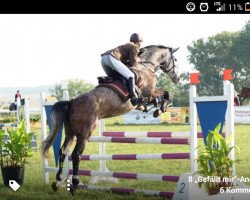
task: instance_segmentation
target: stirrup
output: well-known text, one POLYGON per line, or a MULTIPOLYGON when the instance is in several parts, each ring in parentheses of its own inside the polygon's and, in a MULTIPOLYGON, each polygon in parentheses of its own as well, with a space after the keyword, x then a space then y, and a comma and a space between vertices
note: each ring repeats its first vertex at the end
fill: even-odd
POLYGON ((142 103, 143 102, 143 98, 132 97, 130 100, 132 105, 135 106, 142 103))
POLYGON ((132 105, 135 106, 139 103, 138 100, 138 98, 136 97, 132 97, 130 100, 132 105))

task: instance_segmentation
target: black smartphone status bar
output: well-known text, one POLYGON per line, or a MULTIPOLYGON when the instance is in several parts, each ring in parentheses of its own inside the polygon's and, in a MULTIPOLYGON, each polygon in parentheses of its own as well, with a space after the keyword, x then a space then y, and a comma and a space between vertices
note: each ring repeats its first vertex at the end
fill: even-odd
POLYGON ((170 1, 135 1, 131 2, 128 0, 127 3, 118 7, 113 5, 111 2, 103 1, 99 1, 98 3, 95 1, 88 2, 88 5, 67 4, 58 6, 53 6, 55 5, 48 6, 45 4, 38 7, 24 7, 16 9, 13 7, 4 6, 0 7, 0 14, 61 14, 250 14, 250 0, 244 0, 239 2, 239 0, 217 1, 199 0, 201 1, 194 0, 174 1, 168 2, 170 1))

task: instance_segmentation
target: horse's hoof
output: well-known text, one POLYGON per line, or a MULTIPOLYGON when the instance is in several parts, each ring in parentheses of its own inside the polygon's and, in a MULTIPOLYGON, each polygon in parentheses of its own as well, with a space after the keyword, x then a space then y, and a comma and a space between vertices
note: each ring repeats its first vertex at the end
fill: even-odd
POLYGON ((61 181, 62 179, 61 175, 56 175, 56 179, 57 181, 61 181))
POLYGON ((154 118, 158 118, 156 117, 160 116, 161 113, 163 113, 158 109, 154 111, 153 116, 154 118))
POLYGON ((57 182, 53 182, 51 186, 54 192, 56 192, 57 191, 59 187, 58 188, 57 182))
POLYGON ((160 109, 162 113, 165 113, 167 110, 167 108, 162 108, 160 109))
POLYGON ((73 186, 70 188, 70 192, 72 196, 75 196, 76 189, 77 188, 73 186))
POLYGON ((146 110, 145 109, 145 107, 141 105, 142 106, 139 106, 135 109, 142 111, 146 110))

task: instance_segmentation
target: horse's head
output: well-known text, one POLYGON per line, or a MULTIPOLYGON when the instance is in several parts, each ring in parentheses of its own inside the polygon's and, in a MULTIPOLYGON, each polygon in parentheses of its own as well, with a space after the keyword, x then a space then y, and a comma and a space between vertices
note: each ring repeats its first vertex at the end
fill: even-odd
POLYGON ((179 49, 173 49, 169 47, 166 47, 162 45, 150 45, 152 46, 148 46, 141 49, 139 55, 143 63, 144 62, 148 62, 153 64, 154 65, 154 69, 155 73, 160 67, 161 70, 169 75, 173 83, 178 83, 180 78, 179 69, 176 64, 175 64, 177 60, 176 59, 173 55, 173 53, 177 51, 179 49))
POLYGON ((160 64, 160 68, 161 70, 169 75, 174 83, 180 82, 179 81, 180 79, 179 68, 176 64, 177 59, 174 57, 173 53, 177 51, 179 48, 174 49, 170 48, 167 48, 163 53, 163 55, 161 55, 162 60, 161 60, 160 64))
POLYGON ((250 97, 250 88, 248 87, 244 87, 242 84, 242 88, 239 96, 243 98, 244 99, 250 97))

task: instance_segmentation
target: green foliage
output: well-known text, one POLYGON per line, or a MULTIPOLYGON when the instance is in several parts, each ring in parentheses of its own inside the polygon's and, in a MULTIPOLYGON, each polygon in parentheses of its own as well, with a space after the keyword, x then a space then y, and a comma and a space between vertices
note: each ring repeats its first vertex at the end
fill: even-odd
POLYGON ((168 91, 169 93, 173 93, 175 90, 175 86, 174 84, 168 76, 164 73, 161 73, 157 75, 157 83, 156 87, 160 88, 160 89, 168 91))
POLYGON ((231 133, 225 141, 224 137, 219 133, 221 126, 219 123, 214 130, 209 132, 206 139, 206 143, 204 151, 200 152, 198 156, 197 161, 199 165, 199 169, 196 173, 204 177, 212 177, 216 178, 218 177, 220 181, 216 182, 208 182, 210 181, 199 182, 199 188, 204 184, 207 191, 212 188, 227 187, 232 186, 232 183, 229 183, 225 180, 228 180, 233 177, 233 165, 235 162, 239 162, 239 160, 235 160, 235 161, 230 159, 229 154, 236 146, 231 147, 230 145, 231 137, 231 133))
POLYGON ((41 118, 40 114, 35 114, 30 116, 30 121, 33 122, 39 122, 41 118))
MULTIPOLYGON (((192 42, 192 44, 187 47, 190 54, 188 58, 190 63, 194 64, 194 68, 200 72, 201 76, 200 78, 202 81, 197 87, 200 95, 222 95, 223 92, 222 81, 220 73, 223 68, 232 69, 234 70, 234 80, 232 81, 235 87, 235 90, 239 92, 242 85, 250 85, 250 58, 249 54, 250 50, 250 20, 246 25, 241 31, 237 32, 222 32, 212 36, 207 39, 209 40, 199 39, 192 42)), ((188 77, 185 78, 188 80, 188 77)))
MULTIPOLYGON (((169 77, 164 73, 160 73, 157 77, 157 84, 156 86, 161 89, 169 92, 170 96, 170 98, 174 107, 178 107, 187 106, 189 105, 189 88, 188 90, 189 85, 188 84, 184 84, 181 82, 177 84, 173 83, 169 77)), ((183 79, 184 75, 185 74, 181 75, 181 79, 183 79)))
POLYGON ((241 88, 241 85, 246 86, 250 86, 250 58, 249 54, 250 50, 250 19, 246 24, 242 31, 240 33, 238 38, 237 38, 235 43, 234 43, 230 53, 231 53, 231 56, 240 64, 239 66, 241 70, 240 69, 240 74, 237 74, 237 79, 240 75, 240 82, 237 86, 237 88, 241 88))
POLYGON ((0 105, 0 109, 4 110, 8 110, 9 108, 9 106, 4 105, 6 106, 2 105, 0 105))
POLYGON ((17 122, 17 119, 16 115, 11 115, 7 113, 4 114, 6 115, 2 114, 2 117, 0 121, 3 123, 10 123, 17 122))
MULTIPOLYGON (((94 85, 90 83, 88 83, 83 80, 73 79, 69 79, 68 82, 67 89, 71 98, 74 98, 78 96, 83 93, 87 92, 93 89, 94 87, 94 85)), ((54 96, 59 100, 63 100, 63 92, 62 85, 60 84, 56 84, 54 88, 50 88, 51 95, 54 96)))
POLYGON ((7 129, 7 135, 6 135, 4 130, 0 130, 0 165, 3 167, 12 167, 23 166, 27 163, 26 159, 32 156, 32 154, 31 139, 34 134, 35 133, 27 133, 26 131, 26 127, 25 122, 23 119, 18 125, 17 129, 13 128, 7 129), (4 139, 5 136, 9 136, 7 140, 4 139))
POLYGON ((194 41, 191 45, 187 47, 190 53, 189 59, 190 63, 194 64, 196 70, 200 71, 200 75, 201 83, 197 85, 200 95, 221 95, 223 92, 222 82, 220 74, 223 68, 232 68, 235 72, 239 71, 239 66, 230 55, 230 50, 235 42, 238 35, 238 33, 223 32, 216 35, 209 37, 207 41, 203 39, 198 39, 200 40, 194 41))

